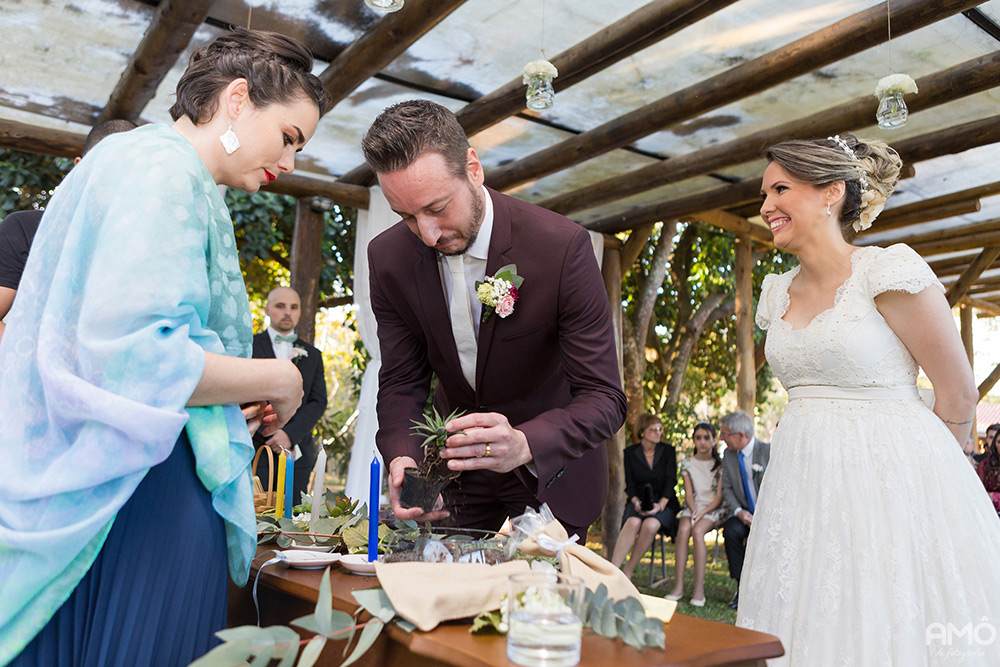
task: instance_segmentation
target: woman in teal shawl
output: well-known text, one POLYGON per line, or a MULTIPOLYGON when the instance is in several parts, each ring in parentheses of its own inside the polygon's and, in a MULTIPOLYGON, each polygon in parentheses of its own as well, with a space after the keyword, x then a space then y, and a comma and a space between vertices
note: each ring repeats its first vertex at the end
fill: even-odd
POLYGON ((106 139, 75 167, 54 195, 39 227, 0 348, 0 403, 4 408, 0 454, 5 470, 0 487, 0 665, 184 665, 205 652, 226 621, 227 567, 236 584, 245 584, 256 540, 249 466, 252 454, 250 431, 266 421, 265 434, 280 428, 297 409, 302 394, 300 374, 290 361, 251 359, 251 320, 231 220, 218 185, 252 191, 294 168, 294 154, 310 139, 329 103, 306 48, 276 33, 234 30, 195 52, 178 86, 172 126, 150 125, 106 139))

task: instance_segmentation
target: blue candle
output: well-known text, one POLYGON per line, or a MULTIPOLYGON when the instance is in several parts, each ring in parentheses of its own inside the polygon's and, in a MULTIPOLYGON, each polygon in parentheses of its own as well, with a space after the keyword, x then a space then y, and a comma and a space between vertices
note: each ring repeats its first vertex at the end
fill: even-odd
POLYGON ((379 515, 380 489, 380 466, 377 456, 373 456, 370 468, 369 520, 368 547, 368 561, 371 562, 377 560, 378 554, 378 537, 379 515))
POLYGON ((285 499, 283 516, 290 519, 292 516, 292 507, 294 503, 293 495, 294 467, 294 456, 292 451, 284 450, 282 455, 287 457, 285 476, 285 486, 284 493, 285 499))

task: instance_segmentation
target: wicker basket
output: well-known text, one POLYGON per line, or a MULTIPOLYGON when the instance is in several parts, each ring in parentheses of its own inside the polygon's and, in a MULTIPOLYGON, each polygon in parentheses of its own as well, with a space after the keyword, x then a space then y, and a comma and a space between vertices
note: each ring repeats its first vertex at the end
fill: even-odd
POLYGON ((274 455, 268 446, 264 445, 259 447, 253 460, 251 469, 253 478, 254 492, 253 496, 255 512, 259 514, 266 511, 274 509, 276 505, 276 494, 273 488, 273 474, 275 462, 274 455), (257 475, 257 466, 263 452, 266 452, 270 474, 267 481, 267 491, 265 491, 261 480, 257 475))

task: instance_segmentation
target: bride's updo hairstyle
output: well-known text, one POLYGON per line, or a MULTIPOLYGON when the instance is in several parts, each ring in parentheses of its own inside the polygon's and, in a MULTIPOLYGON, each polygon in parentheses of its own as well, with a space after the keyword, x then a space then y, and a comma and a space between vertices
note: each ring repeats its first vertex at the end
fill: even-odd
POLYGON ((303 98, 315 103, 322 117, 330 107, 330 102, 322 83, 318 77, 312 74, 313 58, 309 50, 297 41, 278 33, 234 27, 231 31, 220 36, 208 45, 195 51, 177 85, 175 102, 170 109, 170 115, 175 121, 186 114, 195 124, 207 123, 217 111, 219 93, 233 80, 244 77, 247 81, 249 99, 255 107, 262 108, 272 103, 286 103, 303 98))
POLYGON ((786 141, 770 147, 765 154, 769 162, 776 162, 793 178, 818 188, 823 188, 837 181, 845 181, 846 191, 839 219, 845 240, 851 241, 857 233, 869 227, 898 183, 902 162, 897 152, 880 139, 859 139, 850 133, 824 139, 786 141))

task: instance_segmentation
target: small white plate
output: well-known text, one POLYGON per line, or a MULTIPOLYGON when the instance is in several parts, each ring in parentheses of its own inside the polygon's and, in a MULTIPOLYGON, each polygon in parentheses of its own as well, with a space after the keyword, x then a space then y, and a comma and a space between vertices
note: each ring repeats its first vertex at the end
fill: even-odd
POLYGON ((337 553, 321 553, 313 551, 293 549, 282 552, 286 562, 289 566, 300 569, 322 569, 341 560, 341 554, 337 553))
POLYGON ((340 559, 340 564, 346 569, 352 573, 364 576, 375 576, 375 563, 368 561, 367 554, 345 554, 340 559))
POLYGON ((319 545, 301 544, 293 543, 290 549, 298 551, 307 551, 328 553, 333 549, 333 545, 319 545))

